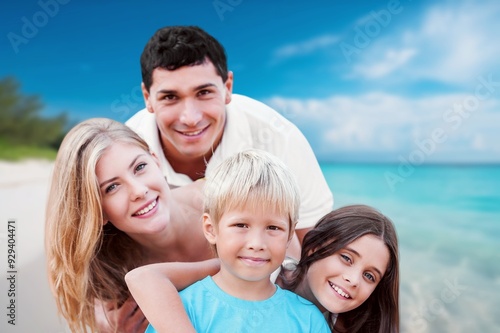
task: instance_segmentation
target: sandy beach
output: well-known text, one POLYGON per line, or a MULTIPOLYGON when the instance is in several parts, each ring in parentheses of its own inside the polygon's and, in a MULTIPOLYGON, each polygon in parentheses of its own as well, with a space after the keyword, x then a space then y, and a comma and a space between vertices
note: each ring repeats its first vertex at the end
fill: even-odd
POLYGON ((69 332, 63 319, 58 316, 55 302, 51 295, 46 276, 44 248, 44 220, 49 181, 53 166, 53 162, 38 160, 28 160, 21 162, 12 162, 0 161, 0 258, 3 277, 0 282, 1 304, 2 312, 0 326, 0 332, 69 332), (10 244, 11 255, 15 250, 15 258, 7 256, 10 244), (14 259, 9 263, 8 258, 14 259))

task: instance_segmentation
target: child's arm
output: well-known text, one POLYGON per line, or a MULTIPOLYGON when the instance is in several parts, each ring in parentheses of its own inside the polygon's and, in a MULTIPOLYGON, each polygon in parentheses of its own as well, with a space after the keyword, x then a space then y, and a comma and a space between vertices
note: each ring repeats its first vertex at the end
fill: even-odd
POLYGON ((218 259, 213 259, 205 261, 193 263, 181 262, 173 262, 154 264, 139 267, 126 274, 125 280, 132 295, 146 317, 158 333, 166 333, 170 332, 183 333, 194 333, 196 332, 190 321, 188 316, 185 311, 177 290, 181 290, 209 275, 213 275, 218 272, 220 267, 218 259))

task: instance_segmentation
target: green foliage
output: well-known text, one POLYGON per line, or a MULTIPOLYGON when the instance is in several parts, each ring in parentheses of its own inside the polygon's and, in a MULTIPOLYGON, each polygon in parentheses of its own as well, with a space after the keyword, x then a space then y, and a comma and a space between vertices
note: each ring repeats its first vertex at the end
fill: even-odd
POLYGON ((53 148, 31 146, 19 145, 15 145, 9 144, 2 140, 0 140, 0 160, 17 161, 22 160, 26 158, 32 158, 41 159, 54 160, 57 154, 57 150, 53 148))
POLYGON ((39 147, 58 148, 64 136, 67 122, 67 115, 63 113, 57 117, 47 118, 40 116, 39 113, 43 107, 38 96, 24 96, 19 91, 19 83, 13 78, 10 77, 0 80, 0 142, 3 142, 2 146, 7 145, 18 147, 39 147))

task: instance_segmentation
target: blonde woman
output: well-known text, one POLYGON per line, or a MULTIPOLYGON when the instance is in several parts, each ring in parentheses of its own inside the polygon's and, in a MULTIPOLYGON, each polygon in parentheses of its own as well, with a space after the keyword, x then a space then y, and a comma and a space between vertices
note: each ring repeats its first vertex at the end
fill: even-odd
POLYGON ((170 261, 197 261, 211 258, 213 255, 203 234, 201 226, 201 197, 199 193, 199 182, 179 190, 171 191, 160 169, 157 158, 151 154, 147 144, 133 131, 121 123, 108 119, 91 119, 78 124, 66 136, 59 150, 55 164, 46 212, 46 250, 48 263, 49 281, 60 312, 65 317, 72 332, 103 331, 143 331, 148 323, 130 295, 124 280, 124 275, 133 268, 150 263, 170 261))

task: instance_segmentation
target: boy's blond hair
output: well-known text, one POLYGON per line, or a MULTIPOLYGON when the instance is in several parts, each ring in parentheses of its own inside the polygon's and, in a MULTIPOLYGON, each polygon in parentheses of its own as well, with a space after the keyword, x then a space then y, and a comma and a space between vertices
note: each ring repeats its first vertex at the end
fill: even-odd
POLYGON ((291 236, 299 217, 300 195, 298 185, 294 177, 284 163, 272 154, 261 150, 250 149, 235 154, 221 163, 212 174, 208 176, 204 189, 205 195, 204 212, 210 216, 216 226, 225 212, 248 205, 256 209, 269 209, 276 213, 288 216, 291 236))

